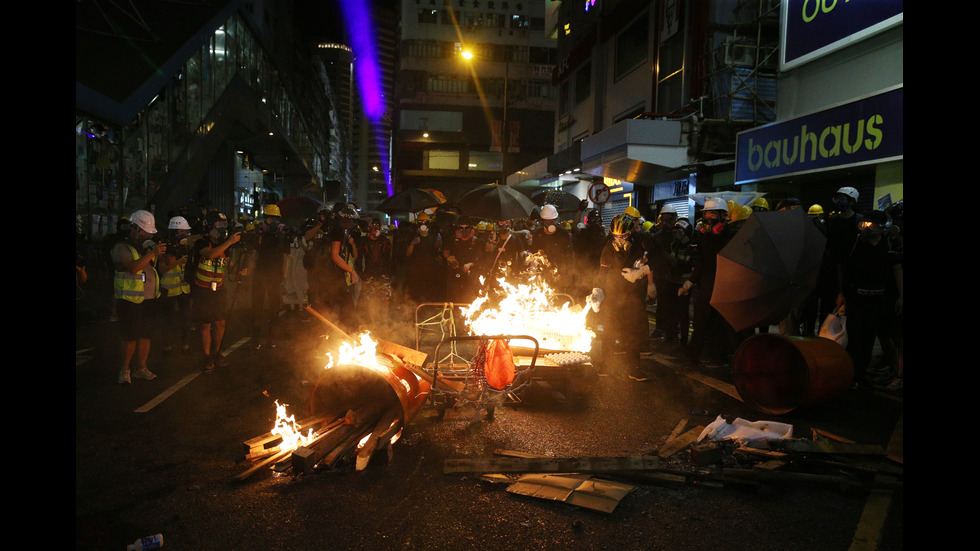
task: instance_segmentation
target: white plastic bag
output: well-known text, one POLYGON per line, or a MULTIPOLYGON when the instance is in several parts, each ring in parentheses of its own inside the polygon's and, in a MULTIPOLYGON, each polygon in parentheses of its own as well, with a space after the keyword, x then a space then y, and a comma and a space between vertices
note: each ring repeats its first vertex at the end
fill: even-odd
POLYGON ((848 337, 846 327, 846 317, 843 312, 839 312, 835 311, 827 316, 820 329, 819 333, 819 337, 829 339, 835 341, 843 347, 847 347, 848 337))
POLYGON ((740 446, 766 448, 766 441, 776 439, 787 439, 792 437, 793 427, 789 424, 767 421, 760 421, 752 422, 737 417, 732 423, 728 423, 726 419, 719 415, 716 420, 707 426, 698 438, 698 443, 706 439, 710 441, 731 440, 740 446))

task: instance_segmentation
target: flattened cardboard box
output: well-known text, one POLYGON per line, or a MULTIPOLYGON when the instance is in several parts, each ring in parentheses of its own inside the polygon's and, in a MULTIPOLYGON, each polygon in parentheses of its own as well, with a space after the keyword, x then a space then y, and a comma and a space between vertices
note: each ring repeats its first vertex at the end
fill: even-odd
POLYGON ((523 474, 515 483, 508 486, 507 492, 564 502, 573 505, 609 513, 613 511, 621 500, 632 490, 634 486, 611 481, 596 479, 587 474, 523 474))

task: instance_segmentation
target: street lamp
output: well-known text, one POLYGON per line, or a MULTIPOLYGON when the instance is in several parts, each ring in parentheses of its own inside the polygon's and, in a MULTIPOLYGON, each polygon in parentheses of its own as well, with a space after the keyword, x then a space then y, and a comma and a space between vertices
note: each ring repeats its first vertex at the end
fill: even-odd
MULTIPOLYGON (((501 172, 500 185, 506 185, 507 169, 508 164, 507 161, 509 146, 508 104, 509 72, 509 56, 505 57, 504 87, 502 117, 501 126, 501 172)), ((473 60, 475 56, 470 50, 462 50, 459 55, 469 62, 473 60)), ((478 86, 478 91, 485 106, 486 102, 478 86)), ((489 111, 487 109, 489 122, 492 126, 492 120, 489 116, 489 111)), ((475 68, 472 73, 475 81, 476 79, 475 68)))

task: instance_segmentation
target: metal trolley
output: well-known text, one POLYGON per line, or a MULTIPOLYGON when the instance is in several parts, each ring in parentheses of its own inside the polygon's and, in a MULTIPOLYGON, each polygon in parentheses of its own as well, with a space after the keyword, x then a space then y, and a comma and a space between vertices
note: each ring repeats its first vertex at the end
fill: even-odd
POLYGON ((534 337, 527 335, 500 335, 488 336, 479 335, 449 337, 436 345, 436 360, 424 369, 431 372, 436 382, 432 387, 431 396, 441 419, 448 408, 470 404, 475 405, 478 410, 483 409, 486 413, 486 419, 493 419, 496 406, 508 402, 521 402, 520 397, 531 384, 537 356, 538 344, 534 337), (486 344, 494 340, 526 340, 534 343, 534 352, 528 365, 516 364, 514 380, 502 389, 493 388, 486 380, 485 364, 486 344), (473 342, 478 344, 476 354, 471 361, 461 362, 441 362, 438 355, 443 345, 451 346, 461 342, 473 342))
POLYGON ((538 353, 538 340, 530 335, 456 335, 455 310, 459 305, 451 303, 423 303, 416 309, 416 348, 420 350, 430 347, 434 344, 434 351, 422 368, 433 376, 435 382, 432 386, 431 399, 441 419, 448 408, 474 404, 478 410, 484 410, 488 420, 493 418, 497 406, 506 403, 521 403, 521 396, 532 384, 538 353), (515 361, 515 379, 503 389, 493 388, 486 380, 485 365, 487 344, 492 340, 517 341, 532 343, 533 347, 529 363, 515 361), (423 310, 434 306, 436 310, 433 315, 423 318, 423 310))

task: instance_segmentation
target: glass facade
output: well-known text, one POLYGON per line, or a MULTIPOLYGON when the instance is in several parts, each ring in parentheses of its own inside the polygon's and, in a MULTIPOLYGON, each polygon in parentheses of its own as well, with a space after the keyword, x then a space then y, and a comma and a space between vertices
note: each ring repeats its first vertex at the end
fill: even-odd
MULTIPOLYGON (((93 119, 76 116, 76 223, 79 229, 91 239, 99 239, 114 231, 117 219, 148 205, 173 168, 189 156, 208 134, 213 124, 208 118, 213 106, 232 80, 237 77, 261 97, 300 155, 314 171, 313 179, 324 181, 323 167, 328 166, 320 156, 330 154, 320 150, 305 126, 298 110, 283 87, 276 70, 257 43, 245 22, 237 14, 212 34, 210 38, 184 65, 165 88, 141 112, 132 124, 120 129, 93 119)), ((231 193, 234 183, 228 185, 228 192, 210 196, 213 206, 229 213, 238 212, 244 193, 231 193)), ((232 163, 234 155, 230 154, 227 162, 232 163)), ((167 213, 156 213, 158 218, 167 213)))

